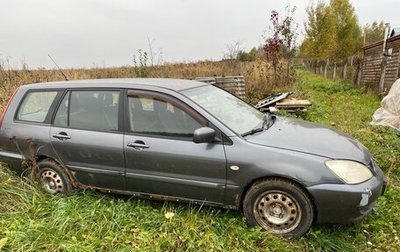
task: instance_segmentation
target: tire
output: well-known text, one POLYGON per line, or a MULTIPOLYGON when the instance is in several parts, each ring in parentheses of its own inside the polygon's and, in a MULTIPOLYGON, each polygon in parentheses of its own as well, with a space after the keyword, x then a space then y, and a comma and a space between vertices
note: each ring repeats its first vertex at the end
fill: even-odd
POLYGON ((314 218, 314 208, 311 199, 303 189, 293 182, 287 180, 274 178, 275 179, 267 179, 259 181, 253 184, 247 192, 243 202, 243 211, 249 226, 260 226, 267 231, 290 238, 296 238, 301 236, 307 232, 312 225, 314 218))
POLYGON ((62 166, 51 160, 47 159, 37 163, 38 169, 37 178, 44 189, 46 191, 51 194, 65 194, 69 193, 72 189, 71 182, 68 175, 65 172, 62 166))

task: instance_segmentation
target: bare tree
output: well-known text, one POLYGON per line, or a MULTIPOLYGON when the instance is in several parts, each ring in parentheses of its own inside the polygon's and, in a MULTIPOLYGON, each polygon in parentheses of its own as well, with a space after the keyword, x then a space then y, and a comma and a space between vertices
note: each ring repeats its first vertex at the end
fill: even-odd
POLYGON ((162 50, 161 46, 157 51, 153 51, 153 44, 155 40, 156 39, 150 39, 147 35, 148 49, 149 47, 148 56, 150 62, 150 66, 154 66, 154 64, 161 65, 163 61, 162 54, 162 50))
POLYGON ((243 42, 239 40, 235 40, 237 41, 233 41, 231 44, 227 44, 225 45, 226 49, 224 55, 224 59, 229 60, 236 60, 240 51, 241 51, 242 43, 243 42))

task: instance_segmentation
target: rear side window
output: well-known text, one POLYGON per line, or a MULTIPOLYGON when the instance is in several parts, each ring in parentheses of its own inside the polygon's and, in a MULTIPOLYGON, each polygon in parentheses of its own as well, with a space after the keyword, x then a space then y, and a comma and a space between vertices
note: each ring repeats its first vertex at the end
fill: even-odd
POLYGON ((63 99, 57 111, 54 121, 54 125, 60 127, 68 127, 87 130, 112 131, 118 130, 118 119, 119 103, 120 91, 70 91, 63 99))
POLYGON ((18 111, 16 118, 17 120, 42 123, 45 122, 48 112, 57 94, 57 91, 41 91, 39 92, 31 92, 26 95, 18 111))

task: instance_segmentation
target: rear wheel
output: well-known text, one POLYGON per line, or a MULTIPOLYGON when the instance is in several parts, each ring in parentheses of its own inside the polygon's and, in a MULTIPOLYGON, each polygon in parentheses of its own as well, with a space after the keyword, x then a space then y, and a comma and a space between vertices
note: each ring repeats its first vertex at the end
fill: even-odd
POLYGON ((249 225, 253 227, 257 225, 268 231, 288 237, 298 237, 306 233, 310 228, 313 222, 314 216, 314 212, 313 205, 310 198, 301 187, 294 183, 283 179, 267 179, 255 183, 248 191, 245 196, 243 204, 243 211, 249 225))
POLYGON ((48 192, 52 194, 66 194, 71 191, 72 188, 70 180, 67 174, 65 173, 63 168, 58 164, 53 161, 49 160, 43 160, 38 163, 38 177, 39 181, 44 189, 48 192))

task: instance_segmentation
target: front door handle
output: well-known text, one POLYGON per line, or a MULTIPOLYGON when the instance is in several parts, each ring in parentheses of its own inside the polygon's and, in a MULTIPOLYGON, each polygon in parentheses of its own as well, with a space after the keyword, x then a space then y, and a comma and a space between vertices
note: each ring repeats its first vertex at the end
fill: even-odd
POLYGON ((53 138, 58 138, 56 139, 62 140, 71 139, 71 138, 68 134, 64 132, 59 132, 61 133, 55 134, 54 133, 53 138))
POLYGON ((128 143, 127 146, 130 147, 131 147, 137 150, 140 150, 149 148, 150 146, 145 144, 143 141, 139 140, 136 140, 138 141, 128 143))

